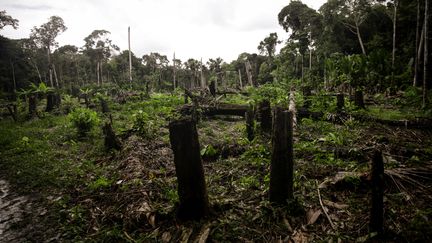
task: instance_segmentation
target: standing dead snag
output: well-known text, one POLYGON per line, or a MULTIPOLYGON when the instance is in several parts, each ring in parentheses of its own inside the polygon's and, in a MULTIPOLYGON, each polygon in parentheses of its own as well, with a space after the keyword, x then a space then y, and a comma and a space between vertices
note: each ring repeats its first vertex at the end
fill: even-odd
POLYGON ((365 109, 365 107, 363 93, 361 90, 356 90, 354 94, 354 103, 358 108, 365 109))
POLYGON ((246 119, 246 131, 248 140, 251 141, 254 139, 254 113, 252 109, 250 108, 246 111, 245 115, 246 119))
POLYGON ((37 116, 37 95, 35 94, 30 94, 28 98, 29 106, 28 105, 29 113, 29 118, 33 118, 36 114, 37 116))
POLYGON ((180 203, 177 216, 182 220, 197 220, 207 215, 209 211, 208 199, 207 194, 203 167, 200 155, 200 147, 198 139, 198 135, 195 122, 187 118, 186 118, 169 123, 170 141, 174 156, 174 160, 178 184, 178 192, 180 203))
POLYGON ((99 99, 101 107, 102 113, 109 113, 110 111, 107 101, 102 97, 99 97, 99 99))
POLYGON ((270 102, 268 100, 264 100, 260 102, 258 106, 259 119, 261 126, 261 130, 264 132, 270 132, 272 127, 272 123, 271 108, 270 102))
POLYGON ((274 119, 272 139, 272 150, 270 174, 270 183, 269 194, 270 202, 281 204, 286 203, 288 199, 293 199, 293 113, 290 111, 285 111, 279 107, 274 108, 274 119))
POLYGON ((303 95, 304 99, 303 108, 308 109, 310 108, 311 104, 311 97, 312 93, 311 88, 310 86, 307 86, 303 87, 303 95))
POLYGON ((342 111, 344 107, 344 95, 343 93, 339 93, 338 95, 337 93, 337 111, 342 111))
POLYGON ((110 122, 106 122, 102 128, 104 136, 104 144, 106 149, 109 150, 113 149, 120 150, 121 148, 121 143, 114 131, 112 125, 112 118, 110 115, 110 122))
POLYGON ((376 232, 379 234, 383 234, 383 223, 384 219, 383 218, 384 204, 383 200, 384 194, 384 167, 382 155, 381 151, 375 151, 373 156, 372 163, 371 175, 372 189, 371 206, 369 230, 371 232, 376 232))

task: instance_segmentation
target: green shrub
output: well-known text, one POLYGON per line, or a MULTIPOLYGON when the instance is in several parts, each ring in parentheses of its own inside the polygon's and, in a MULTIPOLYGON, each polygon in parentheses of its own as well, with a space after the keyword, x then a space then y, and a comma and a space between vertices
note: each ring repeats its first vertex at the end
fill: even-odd
POLYGON ((70 113, 73 110, 77 107, 79 106, 79 104, 78 100, 69 95, 64 95, 62 103, 62 111, 66 114, 70 113))
POLYGON ((80 136, 84 136, 89 132, 91 131, 93 127, 97 126, 99 124, 100 120, 98 117, 96 112, 86 108, 76 108, 73 112, 69 114, 69 119, 72 123, 77 129, 78 133, 80 136))
POLYGON ((137 113, 133 114, 133 126, 132 130, 136 132, 139 135, 145 138, 149 138, 153 137, 156 132, 155 128, 156 126, 155 121, 151 120, 149 114, 140 110, 137 113))

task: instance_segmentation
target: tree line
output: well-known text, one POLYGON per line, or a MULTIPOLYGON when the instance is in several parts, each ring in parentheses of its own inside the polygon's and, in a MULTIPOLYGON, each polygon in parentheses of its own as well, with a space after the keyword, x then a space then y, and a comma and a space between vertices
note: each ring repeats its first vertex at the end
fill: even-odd
MULTIPOLYGON (((427 92, 430 88, 430 53, 429 49, 430 37, 429 30, 430 14, 428 0, 395 0, 391 1, 375 0, 329 0, 316 11, 300 1, 293 0, 278 13, 276 17, 280 25, 287 33, 288 39, 282 43, 276 33, 271 33, 260 42, 257 48, 258 53, 241 53, 237 59, 228 63, 219 58, 210 59, 206 63, 192 58, 185 61, 154 52, 138 57, 131 53, 132 71, 132 83, 140 85, 145 85, 151 89, 168 90, 178 87, 204 87, 213 82, 217 85, 241 89, 244 85, 253 85, 297 79, 303 84, 319 89, 344 91, 361 89, 371 93, 386 92, 390 94, 413 87, 419 87, 423 92, 423 105, 428 104, 427 92), (281 44, 280 52, 276 54, 276 47, 281 44)), ((0 36, 0 80, 3 91, 8 93, 28 87, 32 83, 37 84, 42 82, 52 87, 70 89, 91 84, 100 85, 105 83, 128 84, 129 80, 129 51, 122 51, 113 43, 108 30, 95 30, 84 38, 85 45, 81 47, 71 45, 59 46, 55 38, 68 29, 60 16, 51 16, 48 22, 33 28, 29 37, 24 39, 14 40, 0 36)), ((0 30, 7 26, 18 27, 18 20, 0 11, 0 30)))

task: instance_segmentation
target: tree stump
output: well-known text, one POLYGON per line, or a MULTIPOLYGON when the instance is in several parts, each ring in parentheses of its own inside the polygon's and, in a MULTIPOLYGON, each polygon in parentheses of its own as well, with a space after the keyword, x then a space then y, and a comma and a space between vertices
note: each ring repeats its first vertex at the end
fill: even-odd
POLYGON ((372 232, 377 232, 379 235, 383 233, 383 224, 384 218, 383 214, 384 210, 384 199, 383 201, 384 193, 384 167, 382 153, 379 151, 375 151, 373 157, 372 161, 371 176, 372 189, 371 204, 370 218, 369 231, 372 232))
POLYGON ((113 129, 112 124, 111 122, 106 122, 102 128, 104 136, 104 144, 106 149, 109 150, 113 149, 120 150, 121 148, 121 143, 117 136, 116 135, 113 129))
POLYGON ((205 181, 203 165, 202 165, 200 153, 200 147, 198 139, 198 135, 195 122, 188 118, 185 118, 169 123, 170 141, 174 156, 174 160, 178 184, 178 193, 180 202, 177 213, 178 218, 182 220, 198 220, 205 216, 209 213, 209 207, 205 181))
POLYGON ((109 109, 107 101, 104 98, 100 97, 99 96, 100 106, 101 104, 102 113, 109 113, 110 111, 110 109, 109 109))
POLYGON ((311 104, 310 96, 312 95, 311 88, 310 86, 304 86, 302 92, 303 90, 303 95, 304 99, 303 108, 308 109, 310 108, 311 104))
POLYGON ((32 118, 36 115, 37 115, 37 95, 35 94, 30 94, 28 98, 29 104, 29 117, 32 118))
POLYGON ((55 96, 54 101, 55 99, 54 106, 54 107, 59 108, 60 108, 61 104, 61 94, 59 93, 55 93, 54 98, 55 96))
POLYGON ((209 86, 209 90, 212 96, 215 97, 216 95, 216 85, 214 80, 212 80, 209 86))
POLYGON ((266 133, 272 132, 271 131, 272 127, 272 123, 271 106, 269 101, 268 100, 264 100, 259 103, 258 108, 259 122, 260 120, 261 130, 266 133))
POLYGON ((361 90, 356 90, 354 96, 354 103, 358 108, 365 109, 365 107, 363 93, 361 90))
POLYGON ((254 113, 252 109, 250 108, 246 111, 245 115, 246 119, 246 131, 248 140, 251 141, 254 139, 254 113))
POLYGON ((284 111, 282 108, 278 107, 274 109, 274 120, 272 138, 272 150, 270 174, 270 181, 269 196, 270 202, 281 204, 286 203, 288 199, 293 199, 293 113, 290 111, 284 111))
POLYGON ((9 104, 11 105, 7 105, 7 109, 8 109, 10 115, 15 122, 18 120, 17 105, 15 104, 9 104))
POLYGON ((48 112, 52 111, 54 109, 55 103, 55 94, 50 92, 51 93, 48 93, 46 97, 47 101, 46 107, 45 111, 48 112))
POLYGON ((337 97, 337 111, 342 111, 344 107, 344 94, 342 93, 338 93, 336 97, 337 97))

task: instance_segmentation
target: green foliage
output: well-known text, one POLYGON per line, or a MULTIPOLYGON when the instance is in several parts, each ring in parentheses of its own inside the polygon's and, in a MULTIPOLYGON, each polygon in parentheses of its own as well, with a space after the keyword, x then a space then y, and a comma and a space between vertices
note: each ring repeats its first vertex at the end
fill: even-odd
POLYGON ((144 112, 142 111, 144 110, 139 110, 139 111, 133 114, 133 125, 132 130, 141 136, 145 138, 150 138, 154 137, 155 133, 156 133, 155 124, 154 120, 151 119, 149 114, 144 112))
POLYGON ((271 153, 269 148, 263 145, 259 144, 255 144, 249 149, 244 153, 241 155, 242 159, 247 159, 245 160, 251 161, 252 164, 257 165, 262 165, 270 163, 270 161, 271 153))
POLYGON ((205 146, 203 149, 202 148, 200 152, 201 156, 206 157, 212 157, 216 155, 217 155, 218 151, 211 145, 209 145, 205 146))
POLYGON ((239 182, 241 186, 247 189, 248 188, 259 188, 260 184, 257 178, 256 177, 251 175, 252 176, 245 176, 240 178, 239 182))
POLYGON ((78 100, 69 95, 64 95, 63 98, 61 105, 61 107, 62 111, 66 114, 70 113, 70 112, 79 106, 78 100))
POLYGON ((111 186, 112 182, 112 181, 102 176, 96 180, 92 182, 88 185, 88 188, 94 191, 99 190, 105 188, 109 188, 111 186))
POLYGON ((268 100, 273 104, 283 104, 288 105, 289 101, 289 89, 287 84, 281 83, 268 83, 256 88, 251 88, 248 90, 251 94, 251 98, 258 103, 259 102, 263 100, 268 100))
POLYGON ((80 136, 84 136, 100 123, 100 120, 96 112, 86 108, 76 108, 76 109, 68 115, 69 119, 77 130, 80 136))

